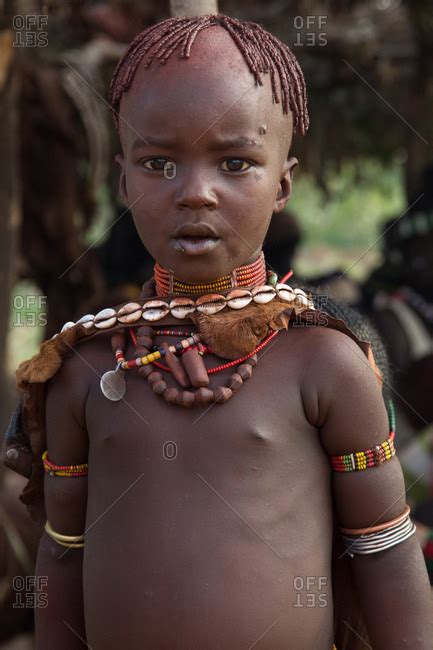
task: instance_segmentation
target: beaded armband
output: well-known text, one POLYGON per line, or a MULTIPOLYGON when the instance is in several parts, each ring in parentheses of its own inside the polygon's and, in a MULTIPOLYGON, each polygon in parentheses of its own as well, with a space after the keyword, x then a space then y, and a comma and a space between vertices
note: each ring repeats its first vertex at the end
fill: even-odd
POLYGON ((388 400, 387 406, 390 432, 388 439, 380 444, 366 450, 347 454, 330 456, 331 465, 333 470, 339 472, 359 471, 372 467, 380 465, 387 460, 390 460, 395 454, 394 440, 395 436, 395 410, 392 400, 388 400))
POLYGON ((81 464, 77 465, 57 465, 48 459, 48 452, 47 450, 42 454, 42 459, 45 472, 52 476, 65 477, 78 477, 87 476, 88 472, 88 464, 86 463, 81 464))
POLYGON ((55 532, 52 528, 48 520, 47 520, 44 528, 47 534, 55 541, 60 545, 70 548, 83 548, 84 546, 85 535, 73 536, 65 535, 55 532))
POLYGON ((336 455, 330 456, 331 465, 333 470, 339 472, 358 471, 379 465, 386 461, 391 459, 395 455, 394 438, 394 432, 391 432, 387 440, 378 445, 366 450, 342 455, 336 455))
POLYGON ((378 525, 360 529, 349 529, 340 527, 342 538, 347 554, 353 558, 355 554, 365 555, 382 551, 392 547, 404 541, 415 533, 416 527, 410 519, 410 509, 407 505, 405 510, 398 516, 392 520, 378 525))

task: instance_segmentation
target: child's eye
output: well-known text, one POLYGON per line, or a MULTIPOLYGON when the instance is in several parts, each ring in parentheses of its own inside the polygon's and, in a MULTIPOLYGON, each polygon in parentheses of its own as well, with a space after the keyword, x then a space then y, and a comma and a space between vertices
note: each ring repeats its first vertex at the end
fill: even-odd
POLYGON ((169 167, 173 164, 169 159, 160 157, 156 157, 142 161, 142 165, 146 168, 155 171, 163 171, 169 167))
POLYGON ((235 172, 244 171, 253 165, 246 160, 233 158, 231 159, 227 159, 222 162, 220 167, 225 171, 235 172))

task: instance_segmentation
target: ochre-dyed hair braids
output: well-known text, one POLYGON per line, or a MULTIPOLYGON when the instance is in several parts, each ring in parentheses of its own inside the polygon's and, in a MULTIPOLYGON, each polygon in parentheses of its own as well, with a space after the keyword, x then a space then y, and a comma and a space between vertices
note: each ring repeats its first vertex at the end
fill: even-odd
POLYGON ((191 49, 197 35, 200 31, 213 26, 221 26, 228 32, 237 46, 255 79, 257 85, 262 85, 261 76, 266 73, 270 73, 273 97, 276 103, 282 102, 283 113, 292 112, 294 129, 305 135, 309 124, 305 83, 302 71, 294 55, 288 47, 256 23, 242 21, 221 14, 202 16, 171 18, 148 28, 136 36, 122 56, 114 72, 109 91, 109 101, 111 105, 117 129, 119 128, 118 112, 122 96, 130 87, 137 68, 141 61, 147 69, 154 61, 164 64, 174 51, 178 49, 181 58, 189 58, 191 49))

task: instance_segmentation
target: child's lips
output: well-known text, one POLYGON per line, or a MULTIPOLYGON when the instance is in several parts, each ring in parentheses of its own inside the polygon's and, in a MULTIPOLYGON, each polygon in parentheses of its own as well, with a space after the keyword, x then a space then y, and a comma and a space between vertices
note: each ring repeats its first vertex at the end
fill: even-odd
POLYGON ((198 255, 210 252, 212 250, 222 241, 219 238, 206 236, 180 236, 173 239, 175 249, 188 255, 198 255))

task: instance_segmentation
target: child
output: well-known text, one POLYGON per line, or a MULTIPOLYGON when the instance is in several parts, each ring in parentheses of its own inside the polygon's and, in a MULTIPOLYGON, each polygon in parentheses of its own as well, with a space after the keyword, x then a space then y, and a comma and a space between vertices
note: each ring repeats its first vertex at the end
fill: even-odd
MULTIPOLYGON (((36 608, 36 648, 72 650, 87 645, 95 650, 264 648, 269 649, 324 650, 363 647, 432 649, 431 589, 405 501, 405 488, 381 391, 381 377, 369 346, 343 323, 319 310, 302 290, 289 287, 267 268, 260 249, 273 212, 281 212, 290 196, 296 159, 289 156, 293 127, 303 135, 308 127, 304 78, 291 51, 259 26, 218 15, 167 20, 141 33, 121 58, 109 92, 122 145, 120 193, 132 213, 140 238, 155 260, 155 276, 146 283, 139 300, 67 323, 61 333, 42 345, 40 353, 18 369, 18 384, 25 394, 23 415, 34 453, 31 479, 22 499, 47 522, 38 555, 37 575, 47 577, 47 608, 36 608), (333 585, 338 602, 349 600, 350 590, 340 593, 331 579, 334 516, 338 522, 344 544, 336 564, 351 562, 360 609, 333 624, 333 585), (371 644, 361 638, 359 611, 363 614, 371 644), (43 467, 45 471, 43 508, 40 502, 43 467)), ((23 449, 9 444, 9 461, 25 462, 23 449)))

